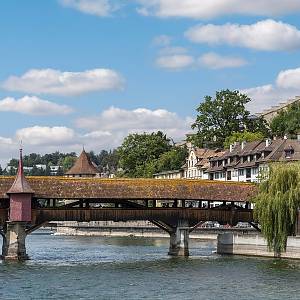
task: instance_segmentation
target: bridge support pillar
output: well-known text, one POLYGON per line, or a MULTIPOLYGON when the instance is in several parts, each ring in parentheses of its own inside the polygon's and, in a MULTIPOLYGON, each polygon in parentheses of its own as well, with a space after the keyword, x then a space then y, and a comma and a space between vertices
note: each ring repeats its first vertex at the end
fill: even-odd
POLYGON ((172 232, 169 232, 170 236, 170 245, 168 255, 173 256, 185 256, 185 257, 189 256, 189 246, 188 248, 189 240, 189 233, 190 229, 189 226, 188 221, 184 220, 179 220, 177 225, 172 232))
POLYGON ((26 252, 26 247, 25 243, 26 235, 25 228, 26 230, 26 222, 8 222, 7 225, 7 230, 4 237, 3 242, 2 257, 6 260, 16 260, 21 261, 29 259, 29 258, 26 252))

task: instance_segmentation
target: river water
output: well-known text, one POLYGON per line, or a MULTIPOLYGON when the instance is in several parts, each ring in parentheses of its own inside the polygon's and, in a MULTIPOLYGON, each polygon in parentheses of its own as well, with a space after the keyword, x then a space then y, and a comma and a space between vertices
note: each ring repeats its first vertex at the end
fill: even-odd
POLYGON ((0 262, 0 299, 130 299, 279 299, 300 299, 300 262, 296 261, 280 260, 226 256, 220 256, 213 253, 216 248, 215 243, 192 240, 190 249, 191 257, 187 258, 171 258, 167 256, 168 244, 168 239, 159 238, 109 237, 71 237, 33 234, 28 237, 28 250, 31 260, 24 263, 12 263, 0 262))

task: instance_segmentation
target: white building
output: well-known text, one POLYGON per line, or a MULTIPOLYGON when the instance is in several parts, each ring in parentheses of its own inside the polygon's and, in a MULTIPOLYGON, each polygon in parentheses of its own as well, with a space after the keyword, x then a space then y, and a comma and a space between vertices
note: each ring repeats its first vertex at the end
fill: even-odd
POLYGON ((207 171, 210 180, 234 181, 247 182, 258 182, 262 174, 268 170, 268 165, 270 162, 285 161, 300 161, 300 143, 298 140, 284 139, 271 140, 267 139, 266 141, 262 140, 251 142, 236 143, 230 146, 230 149, 225 152, 221 157, 210 159, 210 166, 207 171))
POLYGON ((197 148, 195 147, 190 149, 188 157, 184 166, 183 165, 184 173, 184 178, 195 179, 209 179, 209 175, 206 171, 210 166, 209 160, 213 158, 216 158, 223 155, 225 153, 217 149, 214 150, 202 148, 197 148))
POLYGON ((172 170, 170 171, 166 171, 154 174, 153 175, 154 178, 159 179, 178 179, 183 178, 183 170, 172 170))

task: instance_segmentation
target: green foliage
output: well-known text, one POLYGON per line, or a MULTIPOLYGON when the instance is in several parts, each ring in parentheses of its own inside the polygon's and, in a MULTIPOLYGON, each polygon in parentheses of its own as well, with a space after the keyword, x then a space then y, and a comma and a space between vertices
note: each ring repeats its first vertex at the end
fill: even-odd
POLYGON ((118 151, 120 159, 119 163, 120 167, 124 170, 124 176, 133 177, 149 177, 151 172, 155 172, 156 168, 155 165, 156 165, 155 161, 160 157, 160 155, 170 150, 171 148, 170 140, 160 131, 149 134, 145 133, 141 134, 131 134, 126 137, 123 142, 118 151))
POLYGON ((118 150, 116 149, 108 151, 107 150, 103 150, 98 154, 96 155, 92 150, 89 154, 92 161, 96 163, 98 167, 101 172, 111 171, 115 171, 117 169, 119 161, 119 157, 118 150))
POLYGON ((264 137, 264 135, 260 132, 254 132, 244 131, 242 132, 235 132, 230 136, 226 137, 224 144, 225 149, 226 148, 229 148, 231 144, 232 144, 235 142, 244 142, 242 141, 250 142, 263 139, 264 137))
POLYGON ((263 118, 252 118, 249 111, 244 107, 251 99, 246 95, 242 94, 238 91, 223 90, 217 93, 214 99, 210 96, 206 96, 197 109, 198 114, 195 121, 192 125, 192 129, 197 129, 197 132, 191 139, 195 146, 204 147, 202 146, 213 148, 218 147, 222 147, 225 141, 226 137, 230 136, 235 132, 239 132, 245 130, 252 132, 261 132, 266 136, 268 133, 267 125, 263 118))
POLYGON ((58 163, 58 165, 62 167, 62 169, 60 171, 61 174, 59 175, 63 175, 63 173, 68 171, 74 164, 76 160, 76 157, 69 155, 65 156, 65 157, 60 159, 58 163))
POLYGON ((0 175, 3 175, 3 170, 0 164, 0 175))
MULTIPOLYGON (((50 167, 55 165, 62 166, 57 175, 59 176, 62 175, 72 167, 76 161, 77 157, 75 152, 67 153, 54 152, 43 155, 32 153, 23 157, 23 162, 25 167, 32 167, 33 169, 28 173, 25 169, 26 175, 37 176, 50 176, 51 174, 50 167), (46 169, 44 170, 35 166, 39 164, 46 165, 46 169)), ((89 154, 93 162, 95 162, 99 167, 100 171, 115 171, 117 168, 119 159, 117 149, 109 151, 103 150, 98 154, 95 154, 92 150, 89 154)), ((19 160, 14 158, 10 160, 8 165, 17 168, 19 160)), ((9 173, 9 175, 15 175, 15 170, 12 169, 9 173)))
MULTIPOLYGON (((76 154, 75 152, 67 153, 61 153, 57 151, 57 152, 52 153, 41 156, 40 154, 32 153, 23 157, 23 162, 24 166, 31 167, 38 164, 43 164, 47 166, 50 165, 59 165, 60 162, 66 157, 72 157, 76 158, 76 154)), ((10 160, 8 164, 9 166, 18 167, 18 159, 14 158, 10 160)))
POLYGON ((16 175, 17 171, 18 170, 14 168, 10 168, 8 172, 9 177, 10 176, 12 176, 16 175))
POLYGON ((64 171, 62 167, 59 167, 57 172, 56 176, 63 176, 64 175, 64 171))
POLYGON ((293 103, 285 110, 281 110, 277 116, 272 119, 270 126, 273 134, 282 137, 287 134, 294 136, 300 131, 300 103, 293 103))
POLYGON ((173 147, 171 150, 160 155, 159 159, 157 161, 157 172, 159 172, 171 170, 177 170, 181 168, 185 161, 188 155, 188 151, 187 148, 177 147, 173 147))
POLYGON ((291 163, 287 164, 281 163, 277 163, 270 166, 269 178, 261 183, 259 187, 259 192, 254 200, 255 204, 254 215, 261 226, 262 234, 267 240, 269 249, 274 251, 277 255, 286 250, 287 237, 294 234, 298 211, 300 204, 300 163, 291 163))
POLYGON ((165 152, 160 155, 158 159, 156 159, 149 161, 144 165, 143 166, 139 166, 138 171, 139 177, 145 177, 149 178, 153 177, 153 174, 158 173, 163 171, 176 170, 180 169, 184 163, 188 154, 188 152, 186 148, 176 147, 171 147, 173 148, 169 151, 165 152))

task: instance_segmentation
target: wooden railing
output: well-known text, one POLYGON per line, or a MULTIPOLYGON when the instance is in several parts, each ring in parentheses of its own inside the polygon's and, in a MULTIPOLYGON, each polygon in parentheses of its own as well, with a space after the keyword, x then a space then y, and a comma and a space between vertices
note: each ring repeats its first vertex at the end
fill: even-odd
POLYGON ((186 219, 193 223, 203 221, 217 221, 224 224, 228 223, 233 225, 239 222, 253 222, 253 217, 252 210, 235 210, 213 209, 189 208, 149 208, 145 209, 139 208, 134 209, 132 208, 50 208, 32 209, 33 223, 38 224, 47 221, 76 221, 80 222, 99 221, 121 221, 144 220, 158 220, 172 223, 180 219, 186 219))

